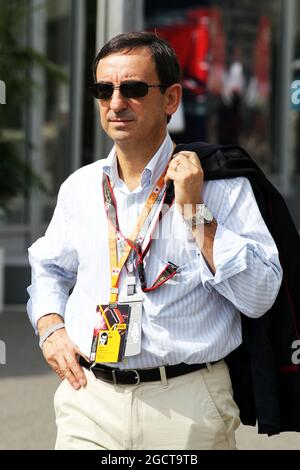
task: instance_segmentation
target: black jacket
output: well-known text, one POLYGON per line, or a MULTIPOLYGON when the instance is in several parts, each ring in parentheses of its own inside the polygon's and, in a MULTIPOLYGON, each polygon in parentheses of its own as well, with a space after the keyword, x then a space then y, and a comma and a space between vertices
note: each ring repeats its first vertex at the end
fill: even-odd
MULTIPOLYGON (((196 152, 200 158, 205 180, 222 179, 244 176, 249 179, 263 218, 277 246, 283 271, 283 281, 275 302, 270 310, 259 319, 252 319, 242 314, 242 345, 230 354, 226 359, 230 372, 235 400, 239 407, 243 424, 254 425, 258 422, 258 432, 271 435, 284 431, 300 431, 300 365, 292 363, 292 354, 296 352, 294 341, 300 339, 300 238, 282 196, 268 180, 258 166, 242 148, 232 145, 224 146, 198 142, 177 145, 174 153, 184 150, 196 152)), ((167 198, 174 198, 174 186, 170 184, 167 191, 167 198)), ((300 340, 298 347, 300 361, 300 340)))

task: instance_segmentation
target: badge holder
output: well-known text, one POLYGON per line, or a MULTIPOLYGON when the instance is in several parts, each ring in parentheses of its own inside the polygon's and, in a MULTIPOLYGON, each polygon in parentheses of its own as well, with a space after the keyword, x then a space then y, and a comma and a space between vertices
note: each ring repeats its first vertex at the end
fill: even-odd
POLYGON ((130 319, 129 324, 126 344, 125 351, 125 357, 133 356, 140 354, 141 350, 141 334, 142 312, 142 304, 143 298, 142 293, 136 292, 136 284, 134 275, 127 275, 124 281, 126 288, 126 294, 122 296, 122 300, 119 305, 130 305, 130 319))
POLYGON ((90 359, 92 362, 99 363, 114 363, 122 361, 124 357, 126 344, 130 311, 130 306, 127 304, 117 304, 113 305, 97 305, 97 313, 99 316, 99 325, 94 330, 90 359))

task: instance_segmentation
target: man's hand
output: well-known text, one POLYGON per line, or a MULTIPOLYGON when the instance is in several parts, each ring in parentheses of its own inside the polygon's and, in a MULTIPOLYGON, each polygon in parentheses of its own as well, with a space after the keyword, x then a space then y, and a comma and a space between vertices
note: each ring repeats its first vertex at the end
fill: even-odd
POLYGON ((165 178, 166 185, 170 179, 174 181, 175 201, 180 212, 186 217, 192 216, 196 208, 196 204, 202 203, 203 173, 199 158, 195 152, 184 151, 177 154, 173 157, 169 165, 165 178))
MULTIPOLYGON (((197 205, 203 203, 202 194, 204 175, 200 161, 196 153, 187 151, 179 153, 174 156, 169 165, 165 178, 166 185, 170 179, 174 181, 175 199, 178 210, 185 218, 190 218, 196 213, 197 205)), ((217 228, 217 223, 215 219, 209 224, 205 224, 199 227, 195 227, 192 231, 194 238, 206 261, 212 273, 215 274, 216 270, 213 257, 213 252, 214 240, 217 228)))
MULTIPOLYGON (((72 343, 67 334, 65 327, 54 332, 47 338, 43 344, 43 354, 47 362, 62 380, 66 378, 74 388, 77 390, 86 385, 86 378, 84 373, 77 360, 77 354, 82 355, 77 346, 72 343)), ((39 334, 42 335, 50 325, 51 326, 62 321, 62 317, 56 314, 51 314, 43 317, 39 320, 38 325, 39 334)))

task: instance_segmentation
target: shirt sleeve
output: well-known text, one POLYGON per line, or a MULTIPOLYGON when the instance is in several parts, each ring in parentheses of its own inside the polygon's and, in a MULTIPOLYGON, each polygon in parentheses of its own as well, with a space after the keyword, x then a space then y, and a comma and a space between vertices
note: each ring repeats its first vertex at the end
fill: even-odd
POLYGON ((213 249, 213 256, 216 272, 212 274, 201 252, 199 252, 201 276, 203 287, 209 291, 214 289, 227 299, 242 313, 253 318, 260 317, 271 308, 277 296, 282 280, 282 270, 279 259, 277 247, 261 215, 250 183, 248 179, 240 177, 227 181, 223 179, 226 189, 223 195, 221 208, 216 218, 218 223, 213 249))
POLYGON ((58 196, 57 204, 52 218, 44 237, 38 239, 29 249, 29 260, 32 270, 32 277, 31 284, 27 289, 30 297, 27 306, 27 310, 29 318, 37 334, 37 322, 43 316, 50 313, 57 313, 64 317, 66 304, 69 297, 70 289, 75 285, 77 276, 78 260, 76 251, 72 248, 71 237, 69 236, 72 214, 71 197, 68 202, 66 186, 66 181, 61 187, 58 196))

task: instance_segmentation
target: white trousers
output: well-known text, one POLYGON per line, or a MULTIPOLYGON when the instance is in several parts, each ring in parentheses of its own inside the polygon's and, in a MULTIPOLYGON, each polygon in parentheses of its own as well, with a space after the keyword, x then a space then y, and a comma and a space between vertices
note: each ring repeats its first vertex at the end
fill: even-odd
POLYGON ((137 385, 114 385, 96 379, 92 372, 85 370, 87 378, 87 386, 76 391, 65 379, 59 386, 55 394, 54 401, 56 415, 57 433, 56 449, 66 449, 151 450, 170 449, 185 450, 218 449, 235 449, 235 430, 240 424, 238 407, 233 400, 231 382, 227 366, 223 360, 216 364, 194 372, 163 381, 144 383, 137 385))

